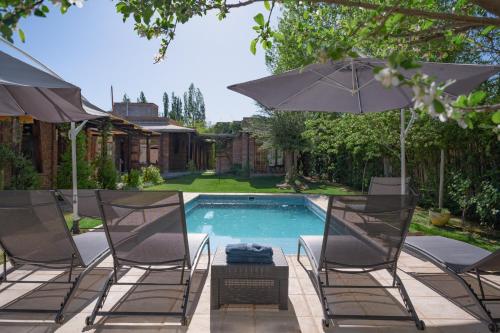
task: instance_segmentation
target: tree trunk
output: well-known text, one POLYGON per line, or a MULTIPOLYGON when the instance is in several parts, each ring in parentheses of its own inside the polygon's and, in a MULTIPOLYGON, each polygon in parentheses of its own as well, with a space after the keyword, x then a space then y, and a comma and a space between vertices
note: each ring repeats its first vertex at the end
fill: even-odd
POLYGON ((391 166, 389 158, 386 156, 384 156, 383 159, 383 165, 384 173, 384 177, 391 177, 392 175, 392 166, 391 166))
POLYGON ((445 154, 444 149, 441 149, 440 154, 440 161, 439 178, 439 182, 438 201, 438 205, 439 209, 443 209, 444 181, 444 172, 445 154))
POLYGON ((285 181, 288 182, 293 178, 294 174, 295 160, 293 151, 286 150, 285 152, 284 150, 285 164, 285 173, 286 173, 285 177, 285 181))

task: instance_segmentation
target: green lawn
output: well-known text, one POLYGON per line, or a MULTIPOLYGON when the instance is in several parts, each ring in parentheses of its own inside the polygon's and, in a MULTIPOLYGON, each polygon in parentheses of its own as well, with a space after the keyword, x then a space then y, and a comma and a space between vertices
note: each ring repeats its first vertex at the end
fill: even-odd
MULTIPOLYGON (((212 174, 193 174, 175 178, 169 179, 163 184, 147 188, 147 190, 179 190, 185 192, 203 192, 216 193, 220 192, 233 193, 293 193, 293 189, 280 189, 275 186, 283 181, 283 176, 267 176, 248 178, 224 175, 220 176, 212 174)), ((344 186, 319 183, 308 183, 309 189, 301 193, 330 194, 343 194, 352 193, 344 186)))
MULTIPOLYGON (((85 229, 89 229, 92 228, 99 226, 103 223, 100 219, 86 218, 82 218, 80 221, 80 228, 84 229, 84 230, 81 231, 85 231, 85 229)), ((73 224, 72 219, 72 215, 73 214, 69 213, 64 215, 66 216, 65 217, 68 228, 71 229, 73 224)))
POLYGON ((461 223, 459 218, 452 218, 448 226, 442 227, 437 227, 432 225, 429 220, 428 211, 420 209, 417 209, 414 214, 410 228, 410 232, 422 233, 426 235, 433 235, 446 237, 469 243, 476 246, 483 248, 489 251, 494 251, 500 248, 500 240, 493 237, 486 237, 478 234, 465 231, 458 227, 461 223))

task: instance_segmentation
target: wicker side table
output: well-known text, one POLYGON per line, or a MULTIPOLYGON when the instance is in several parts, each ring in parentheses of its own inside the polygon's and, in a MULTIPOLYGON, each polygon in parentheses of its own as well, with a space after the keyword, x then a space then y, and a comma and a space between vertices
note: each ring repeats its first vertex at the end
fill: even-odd
POLYGON ((273 264, 227 264, 225 250, 224 248, 218 248, 214 256, 211 268, 211 309, 218 309, 223 304, 279 304, 279 310, 286 310, 288 307, 288 284, 289 270, 287 262, 283 252, 280 248, 273 248, 273 264))

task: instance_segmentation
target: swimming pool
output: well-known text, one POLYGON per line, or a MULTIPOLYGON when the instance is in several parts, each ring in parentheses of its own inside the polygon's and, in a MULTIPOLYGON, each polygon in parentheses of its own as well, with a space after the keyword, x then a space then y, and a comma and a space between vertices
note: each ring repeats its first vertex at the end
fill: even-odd
POLYGON ((263 196, 233 195, 224 196, 220 195, 201 195, 186 204, 186 216, 188 232, 201 232, 209 234, 212 249, 232 243, 249 242, 281 247, 286 254, 293 254, 297 252, 297 244, 299 235, 322 235, 324 230, 325 213, 305 197, 301 196, 275 196, 267 195, 263 196))

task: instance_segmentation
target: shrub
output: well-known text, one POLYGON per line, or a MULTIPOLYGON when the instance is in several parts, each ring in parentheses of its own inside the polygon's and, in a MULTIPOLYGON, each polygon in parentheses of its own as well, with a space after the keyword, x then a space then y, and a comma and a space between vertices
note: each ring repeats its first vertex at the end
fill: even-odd
POLYGON ((192 173, 197 171, 196 165, 194 161, 192 160, 190 160, 187 165, 187 167, 188 171, 192 172, 192 173))
POLYGON ((3 172, 5 167, 10 164, 12 165, 12 177, 8 189, 27 190, 36 189, 40 187, 40 178, 32 163, 25 156, 16 154, 12 149, 5 145, 0 145, 0 189, 4 189, 4 176, 3 172))
POLYGON ((143 185, 143 181, 142 176, 140 170, 136 169, 132 169, 129 173, 127 179, 127 188, 134 189, 142 189, 143 185))
POLYGON ((485 225, 489 227, 494 228, 500 219, 500 190, 496 188, 491 183, 487 181, 483 181, 479 191, 473 199, 475 206, 475 211, 479 217, 481 224, 485 225))
POLYGON ((115 167, 113 160, 107 156, 103 156, 98 160, 97 169, 97 180, 99 183, 101 188, 108 189, 116 189, 117 183, 118 174, 115 167))
MULTIPOLYGON (((94 170, 93 166, 86 160, 86 141, 84 133, 80 132, 77 136, 76 144, 77 156, 77 182, 78 188, 85 189, 97 188, 97 184, 93 178, 94 170)), ((72 160, 71 143, 69 139, 66 139, 67 142, 65 151, 62 153, 60 165, 58 166, 57 179, 57 187, 64 189, 72 187, 72 160)))
POLYGON ((465 218, 467 211, 471 206, 474 202, 474 198, 471 191, 472 181, 464 175, 460 173, 452 173, 451 176, 450 182, 448 186, 448 192, 449 196, 454 203, 460 208, 461 212, 462 223, 465 224, 465 218))
POLYGON ((13 173, 9 189, 24 190, 29 190, 38 189, 40 186, 40 178, 38 173, 35 169, 31 161, 27 159, 23 155, 19 156, 16 156, 12 162, 13 164, 13 173))
POLYGON ((160 170, 159 168, 153 165, 149 165, 151 166, 141 168, 143 180, 144 183, 150 183, 154 185, 157 185, 163 183, 163 179, 161 175, 160 170))

